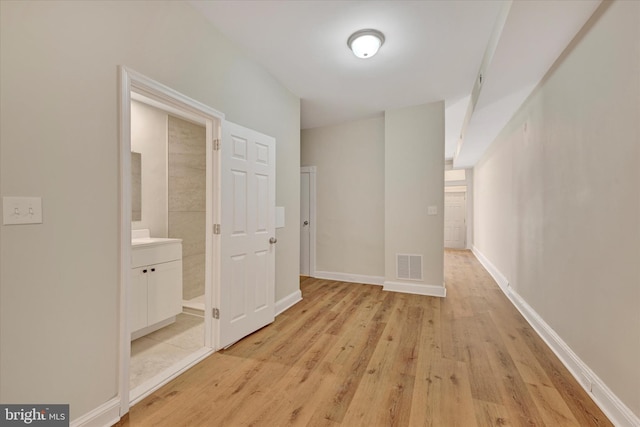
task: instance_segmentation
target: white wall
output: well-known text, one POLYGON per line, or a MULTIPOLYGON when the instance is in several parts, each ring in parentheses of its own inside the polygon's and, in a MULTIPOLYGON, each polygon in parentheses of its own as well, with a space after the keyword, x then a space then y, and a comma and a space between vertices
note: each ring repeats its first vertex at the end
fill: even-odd
POLYGON ((118 384, 119 196, 117 66, 123 64, 182 93, 225 113, 228 119, 277 138, 277 205, 286 207, 287 226, 277 231, 276 300, 298 291, 299 225, 299 100, 228 41, 186 2, 2 2, 0 8, 0 189, 2 195, 43 196, 44 223, 40 225, 0 227, 0 241, 0 402, 70 402, 72 420, 117 396, 118 384))
POLYGON ((603 7, 510 122, 475 168, 475 246, 506 278, 511 286, 637 417, 640 413, 640 167, 640 2, 614 2, 603 7))
POLYGON ((132 229, 149 229, 152 237, 168 237, 168 212, 167 163, 167 144, 168 138, 167 129, 168 113, 137 101, 131 101, 131 150, 140 153, 142 162, 142 189, 141 193, 142 207, 141 221, 132 221, 132 229))
POLYGON ((387 282, 403 282, 396 277, 396 254, 423 254, 423 280, 411 284, 421 286, 427 285, 442 287, 444 282, 443 260, 444 244, 444 101, 429 104, 386 111, 385 116, 385 289, 387 282), (436 206, 438 215, 427 215, 428 206, 436 206))
POLYGON ((341 125, 304 130, 301 133, 301 166, 317 166, 316 183, 317 189, 316 270, 320 271, 383 277, 384 271, 384 117, 356 121, 341 125))

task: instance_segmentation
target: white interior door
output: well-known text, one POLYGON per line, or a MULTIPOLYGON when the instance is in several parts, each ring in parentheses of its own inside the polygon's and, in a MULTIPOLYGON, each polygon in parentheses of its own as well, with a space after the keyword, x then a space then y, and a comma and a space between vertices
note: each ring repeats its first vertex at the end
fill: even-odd
POLYGON ((301 197, 300 216, 301 214, 300 225, 300 275, 306 276, 310 276, 310 174, 307 172, 301 172, 301 197))
POLYGON ((450 193, 445 193, 444 224, 445 224, 444 241, 445 248, 454 248, 461 249, 465 248, 466 242, 466 225, 465 221, 466 217, 466 194, 463 192, 455 192, 450 193))
POLYGON ((222 127, 221 162, 221 260, 219 310, 219 348, 226 347, 269 323, 274 322, 275 312, 275 139, 225 120, 222 127))

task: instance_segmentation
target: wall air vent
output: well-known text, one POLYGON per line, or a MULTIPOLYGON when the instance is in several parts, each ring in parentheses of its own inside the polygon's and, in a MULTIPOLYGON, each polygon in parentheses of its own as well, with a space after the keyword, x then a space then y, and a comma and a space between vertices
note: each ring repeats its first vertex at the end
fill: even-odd
POLYGON ((422 255, 408 254, 396 254, 396 268, 397 272, 396 276, 398 279, 411 280, 422 280, 422 255))

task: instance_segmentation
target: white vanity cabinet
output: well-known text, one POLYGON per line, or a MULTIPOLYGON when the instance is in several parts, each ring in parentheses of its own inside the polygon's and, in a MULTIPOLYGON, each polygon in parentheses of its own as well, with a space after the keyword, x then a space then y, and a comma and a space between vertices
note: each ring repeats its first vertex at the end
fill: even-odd
POLYGON ((133 339, 140 337, 175 321, 175 316, 182 311, 182 246, 181 239, 152 238, 132 240, 132 267, 130 288, 129 315, 131 333, 133 339))
POLYGON ((147 320, 148 306, 147 298, 148 290, 148 276, 143 271, 147 267, 140 267, 132 269, 129 298, 129 317, 130 329, 132 333, 148 326, 147 320))

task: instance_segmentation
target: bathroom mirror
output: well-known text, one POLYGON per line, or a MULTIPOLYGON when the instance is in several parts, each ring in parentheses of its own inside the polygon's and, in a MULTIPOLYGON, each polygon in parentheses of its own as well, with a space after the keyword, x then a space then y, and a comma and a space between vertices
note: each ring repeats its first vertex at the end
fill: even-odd
POLYGON ((132 187, 131 191, 132 213, 132 221, 141 221, 141 211, 142 207, 141 200, 141 193, 142 191, 141 187, 142 183, 141 164, 141 153, 131 152, 131 181, 132 187))

